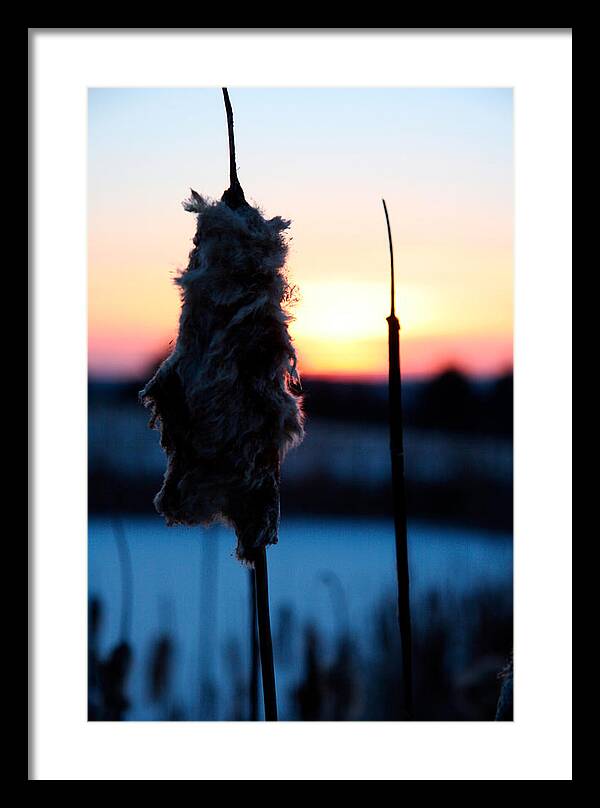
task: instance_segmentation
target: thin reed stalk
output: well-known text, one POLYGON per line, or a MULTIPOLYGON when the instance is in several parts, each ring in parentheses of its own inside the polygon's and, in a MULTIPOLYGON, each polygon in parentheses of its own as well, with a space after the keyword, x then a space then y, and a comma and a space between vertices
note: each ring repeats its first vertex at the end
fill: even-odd
POLYGON ((257 618, 264 703, 265 721, 277 721, 278 716, 272 640, 270 623, 266 550, 263 546, 258 550, 254 565, 254 575, 256 587, 257 618))
POLYGON ((257 721, 259 717, 258 697, 259 687, 259 675, 260 665, 257 618, 256 588, 255 573, 251 568, 248 572, 249 590, 250 643, 250 669, 249 692, 249 721, 257 721))
POLYGON ((228 131, 229 157, 230 186, 223 196, 223 199, 230 208, 235 209, 246 203, 244 193, 238 179, 237 172, 235 145, 233 111, 227 88, 222 88, 227 120, 228 131))
POLYGON ((390 222, 386 202, 382 199, 386 220, 390 253, 391 275, 391 308, 388 323, 389 367, 389 419, 392 480, 398 597, 398 619, 402 649, 402 670, 404 706, 407 718, 411 719, 413 714, 412 635, 410 604, 410 589, 405 484, 402 400, 399 333, 400 324, 395 312, 395 287, 393 245, 390 222))

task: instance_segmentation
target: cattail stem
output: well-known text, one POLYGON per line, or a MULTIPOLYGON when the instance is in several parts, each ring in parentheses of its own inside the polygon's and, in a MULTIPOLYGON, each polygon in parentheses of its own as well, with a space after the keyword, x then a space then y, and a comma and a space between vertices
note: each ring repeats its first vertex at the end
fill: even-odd
POLYGON ((235 146, 234 130, 233 111, 227 88, 222 88, 226 112, 228 129, 229 152, 230 164, 230 186, 233 187, 238 184, 236 161, 235 146))
POLYGON ((409 719, 413 717, 412 637, 410 606, 410 591, 405 484, 403 429, 399 333, 400 329, 399 321, 395 314, 395 300, 393 248, 390 223, 386 203, 382 199, 386 220, 390 252, 391 270, 391 310, 388 318, 389 372, 389 412, 390 444, 392 479, 398 596, 398 618, 402 650, 403 693, 405 710, 409 719))
POLYGON ((277 704, 273 652, 270 622, 268 588, 268 576, 266 554, 265 547, 259 549, 254 565, 254 573, 256 588, 256 606, 263 691, 265 721, 277 721, 277 704))
POLYGON ((234 209, 238 208, 246 202, 243 191, 238 179, 237 172, 235 145, 233 111, 227 88, 222 88, 227 120, 229 149, 229 163, 230 185, 229 189, 223 194, 223 199, 230 208, 234 209))
POLYGON ((256 584, 254 570, 249 570, 248 574, 249 586, 249 605, 250 627, 250 671, 249 694, 249 720, 254 721, 258 720, 259 709, 258 705, 259 677, 260 664, 258 634, 257 617, 256 584))

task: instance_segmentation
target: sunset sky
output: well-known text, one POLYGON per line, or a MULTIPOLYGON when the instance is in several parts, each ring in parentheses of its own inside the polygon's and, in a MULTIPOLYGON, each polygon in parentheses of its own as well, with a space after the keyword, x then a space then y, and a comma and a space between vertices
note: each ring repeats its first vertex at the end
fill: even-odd
MULTIPOLYGON (((389 295, 389 256, 381 196, 386 198, 393 228, 396 269, 396 305, 402 325, 402 363, 406 375, 426 375, 451 365, 477 375, 493 374, 512 366, 512 235, 513 219, 512 91, 501 89, 229 89, 235 114, 238 173, 247 197, 269 216, 280 215, 292 220, 288 270, 301 295, 290 330, 296 342, 301 374, 350 378, 380 378, 386 374, 389 295)), ((228 184, 227 134, 221 91, 217 89, 91 89, 89 95, 89 368, 93 375, 126 377, 143 373, 176 335, 179 298, 171 279, 186 263, 195 230, 195 219, 180 206, 191 186, 204 195, 219 197, 228 184)))

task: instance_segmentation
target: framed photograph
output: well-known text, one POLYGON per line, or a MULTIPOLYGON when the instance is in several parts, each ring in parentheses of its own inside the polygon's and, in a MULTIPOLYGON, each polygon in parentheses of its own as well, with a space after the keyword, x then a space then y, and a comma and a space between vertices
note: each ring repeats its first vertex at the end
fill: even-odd
POLYGON ((29 29, 32 204, 33 455, 30 578, 32 608, 29 779, 571 779, 571 155, 572 29, 29 29))

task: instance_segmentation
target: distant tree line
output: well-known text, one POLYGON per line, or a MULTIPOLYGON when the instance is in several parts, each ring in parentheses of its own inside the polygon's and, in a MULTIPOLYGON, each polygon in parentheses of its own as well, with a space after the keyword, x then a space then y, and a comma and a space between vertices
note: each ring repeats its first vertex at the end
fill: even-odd
MULTIPOLYGON (((456 370, 450 369, 426 381, 406 381, 403 386, 404 420, 406 426, 455 432, 477 433, 511 437, 513 430, 513 374, 508 373, 489 381, 474 380, 456 370)), ((307 379, 304 384, 305 406, 308 417, 320 417, 347 421, 384 422, 388 419, 387 384, 345 383, 307 379)))
MULTIPOLYGON (((439 374, 424 380, 403 380, 404 426, 454 432, 485 434, 511 438, 513 433, 513 371, 483 380, 468 376, 454 368, 449 368, 439 374)), ((304 407, 308 417, 319 417, 354 422, 385 423, 388 418, 387 383, 347 382, 315 379, 308 377, 303 379, 304 407)), ((151 364, 141 378, 126 383, 107 385, 91 384, 90 400, 104 392, 124 402, 137 400, 137 394, 163 360, 162 356, 151 364)))
MULTIPOLYGON (((511 441, 513 428, 513 380, 512 373, 487 381, 474 380, 454 370, 449 370, 429 380, 406 382, 403 389, 405 424, 407 428, 437 431, 471 436, 475 439, 490 437, 511 441)), ((425 482, 408 478, 407 503, 411 518, 421 517, 508 531, 512 529, 512 481, 492 482, 484 477, 464 473, 450 479, 425 482)), ((367 477, 358 485, 341 483, 328 477, 291 480, 284 476, 281 501, 287 512, 351 515, 388 515, 391 501, 390 486, 370 483, 367 477)), ((307 418, 331 419, 349 423, 370 423, 386 427, 388 416, 387 384, 347 383, 309 379, 303 381, 307 418)), ((127 475, 114 468, 96 466, 88 468, 89 511, 109 513, 114 510, 153 513, 152 500, 160 485, 160 475, 137 474, 127 475)), ((89 391, 89 405, 108 403, 129 407, 141 407, 136 399, 143 382, 112 383, 91 381, 89 391)), ((158 439, 148 432, 148 440, 158 439)))

